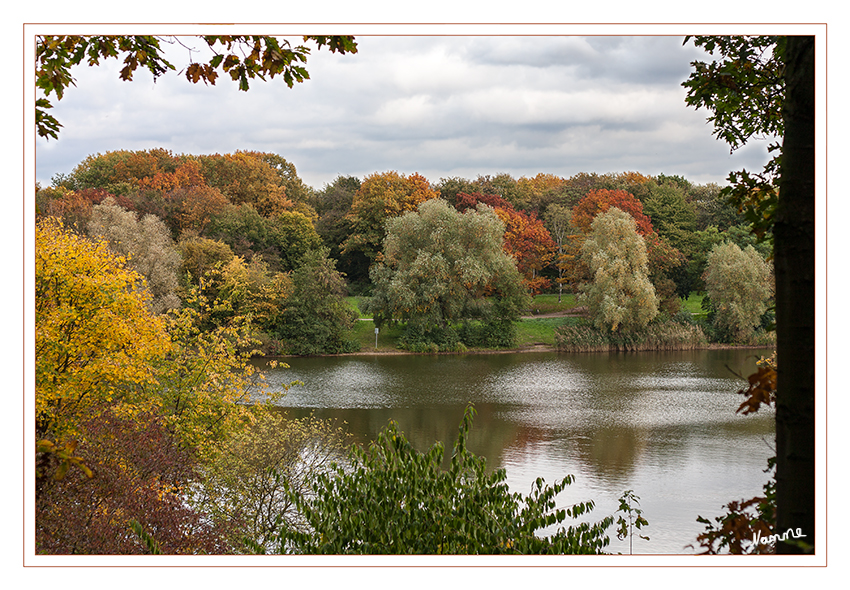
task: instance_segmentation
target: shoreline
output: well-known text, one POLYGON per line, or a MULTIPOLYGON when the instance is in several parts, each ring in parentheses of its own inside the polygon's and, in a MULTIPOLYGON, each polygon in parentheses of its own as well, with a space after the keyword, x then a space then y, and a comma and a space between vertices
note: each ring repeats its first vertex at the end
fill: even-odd
MULTIPOLYGON (((411 356, 468 355, 505 354, 546 352, 562 352, 566 354, 591 354, 610 353, 616 351, 561 351, 555 346, 544 344, 537 344, 507 349, 471 349, 461 352, 413 352, 402 350, 377 350, 346 353, 307 355, 281 355, 256 357, 269 359, 300 358, 347 357, 378 356, 411 356)), ((691 348, 686 350, 723 350, 746 349, 760 349, 771 348, 771 346, 759 345, 736 345, 717 343, 709 343, 708 345, 691 348)), ((628 351, 635 355, 644 352, 680 352, 680 351, 646 350, 644 351, 628 351)))

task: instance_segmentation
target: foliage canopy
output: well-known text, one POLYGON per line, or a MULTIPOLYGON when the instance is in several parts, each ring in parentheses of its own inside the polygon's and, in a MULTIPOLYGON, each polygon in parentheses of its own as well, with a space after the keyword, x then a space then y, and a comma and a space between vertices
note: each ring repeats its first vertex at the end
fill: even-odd
POLYGON ((633 329, 643 327, 658 314, 658 302, 654 287, 649 280, 646 247, 643 238, 638 234, 635 222, 631 215, 612 206, 608 211, 597 216, 591 226, 591 231, 582 248, 582 256, 590 269, 592 281, 586 288, 581 298, 587 305, 594 324, 599 328, 613 331, 633 329))
POLYGON ((389 220, 382 259, 371 270, 374 289, 370 306, 378 326, 387 321, 407 322, 409 329, 450 329, 452 323, 470 319, 482 319, 494 326, 510 323, 518 318, 520 310, 528 304, 528 297, 513 259, 502 250, 504 226, 492 209, 482 205, 476 210, 459 213, 442 199, 433 199, 420 205, 419 210, 389 220))

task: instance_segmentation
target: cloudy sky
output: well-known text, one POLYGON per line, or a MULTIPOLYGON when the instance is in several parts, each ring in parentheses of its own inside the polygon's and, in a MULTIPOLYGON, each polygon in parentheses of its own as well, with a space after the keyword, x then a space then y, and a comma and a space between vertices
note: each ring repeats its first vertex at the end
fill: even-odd
MULTIPOLYGON (((707 58, 702 51, 683 43, 683 36, 559 36, 541 35, 419 36, 357 35, 358 54, 344 56, 314 49, 307 64, 311 79, 290 89, 279 79, 253 82, 248 92, 240 92, 228 78, 220 78, 216 86, 194 85, 174 71, 154 81, 148 72, 139 70, 131 83, 118 80, 119 62, 112 60, 99 68, 79 67, 72 72, 78 82, 52 110, 63 126, 59 139, 36 141, 36 177, 45 186, 55 173, 68 173, 89 154, 120 149, 136 150, 163 147, 177 154, 229 153, 239 149, 275 152, 294 164, 305 183, 319 189, 339 175, 363 176, 392 169, 405 174, 419 172, 433 182, 452 176, 468 178, 506 172, 518 178, 544 172, 566 177, 582 172, 625 172, 679 174, 696 183, 723 182, 730 169, 760 169, 766 158, 766 141, 757 142, 731 155, 726 145, 712 136, 705 112, 685 106, 682 82, 688 77, 691 60, 707 58)), ((172 45, 167 54, 179 71, 188 63, 186 49, 172 45)))

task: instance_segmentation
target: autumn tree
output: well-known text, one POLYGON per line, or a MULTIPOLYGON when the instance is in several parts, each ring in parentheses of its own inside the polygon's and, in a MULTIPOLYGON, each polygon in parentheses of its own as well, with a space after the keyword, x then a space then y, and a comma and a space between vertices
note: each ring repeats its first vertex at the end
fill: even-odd
POLYGON ((450 203, 456 203, 458 193, 463 193, 470 194, 475 193, 478 189, 473 181, 459 177, 450 177, 446 178, 442 178, 435 184, 435 188, 443 199, 450 203))
POLYGON ((735 342, 747 342, 759 325, 762 316, 768 308, 768 303, 773 293, 771 268, 751 245, 743 250, 733 243, 726 242, 715 246, 709 254, 704 278, 707 294, 710 299, 714 314, 713 322, 718 334, 725 334, 735 342))
POLYGON ((505 233, 503 239, 503 247, 506 253, 513 257, 522 276, 526 287, 531 293, 538 293, 550 286, 550 281, 540 274, 546 268, 554 257, 555 245, 542 221, 534 215, 518 211, 508 202, 498 195, 477 193, 468 194, 460 192, 455 195, 455 208, 461 212, 474 209, 481 203, 491 206, 505 225, 505 233))
POLYGON ((550 281, 540 273, 547 267, 554 257, 556 246, 542 221, 533 214, 528 214, 511 209, 496 208, 495 212, 505 225, 505 233, 503 239, 503 248, 516 262, 518 271, 522 274, 525 287, 532 295, 542 292, 550 286, 550 281))
POLYGON ((556 280, 558 287, 559 301, 560 303, 564 287, 578 282, 583 272, 580 254, 583 237, 579 229, 573 225, 571 208, 563 205, 553 204, 546 209, 545 220, 547 227, 556 247, 554 263, 558 273, 556 280))
POLYGON ((293 203, 286 193, 286 187, 280 175, 260 154, 238 151, 232 154, 217 154, 200 156, 203 177, 208 185, 217 189, 234 205, 250 204, 264 217, 272 217, 292 208, 293 203))
POLYGON ((625 331, 640 328, 648 324, 658 314, 658 303, 654 287, 649 279, 646 246, 638 231, 633 216, 612 206, 608 211, 597 216, 591 226, 591 231, 582 247, 582 256, 590 270, 592 280, 580 297, 580 301, 587 305, 594 323, 600 330, 625 331))
POLYGON ((467 320, 481 320, 491 343, 509 342, 512 337, 513 322, 518 319, 520 310, 527 306, 528 298, 514 260, 501 249, 504 225, 492 209, 483 205, 461 214, 441 199, 432 199, 420 205, 419 209, 387 221, 387 237, 383 245, 383 256, 371 271, 374 289, 370 306, 378 326, 387 321, 399 321, 406 324, 406 337, 411 345, 449 348, 457 346, 459 338, 453 324, 467 320))
POLYGON ((573 223, 585 233, 589 232, 593 221, 599 214, 607 211, 614 206, 632 216, 636 225, 636 229, 640 235, 645 236, 653 230, 651 220, 644 213, 642 203, 629 193, 623 190, 615 190, 599 189, 590 191, 573 207, 573 223))
POLYGON ((292 291, 292 283, 288 274, 271 270, 261 256, 254 256, 247 262, 240 256, 233 256, 225 262, 216 264, 200 276, 196 285, 191 286, 184 305, 196 311, 195 323, 200 330, 207 331, 221 327, 240 325, 247 320, 251 326, 263 332, 270 333, 276 330, 282 313, 286 310, 286 301, 292 291))
POLYGON ((177 243, 177 247, 181 255, 181 265, 179 272, 182 287, 186 289, 189 285, 198 285, 203 276, 217 266, 222 266, 231 260, 235 255, 232 250, 226 243, 208 238, 192 236, 184 239, 177 243))
POLYGON ((370 261, 374 261, 380 249, 386 233, 385 224, 388 220, 408 212, 415 211, 420 204, 430 199, 438 198, 440 194, 431 189, 427 179, 416 173, 406 176, 393 171, 382 173, 376 173, 366 177, 354 197, 350 211, 346 217, 351 225, 351 234, 343 244, 342 253, 358 251, 363 253, 370 261))
POLYGON ((140 288, 143 280, 140 274, 128 268, 124 258, 111 250, 105 241, 94 242, 66 230, 54 218, 45 218, 36 224, 35 296, 36 310, 36 436, 57 441, 80 436, 82 423, 110 406, 129 413, 150 407, 151 401, 146 389, 156 384, 156 373, 151 367, 172 349, 163 321, 149 310, 146 291, 140 288))
POLYGON ((479 175, 474 182, 475 186, 475 191, 484 194, 497 195, 503 198, 516 208, 520 206, 521 196, 517 180, 511 175, 507 173, 501 173, 494 175, 479 175))
POLYGON ((160 147, 148 150, 117 150, 89 155, 75 167, 66 181, 76 190, 87 188, 98 188, 105 189, 117 195, 125 195, 132 190, 139 187, 140 182, 153 182, 156 177, 158 182, 173 182, 173 175, 183 159, 160 147))
POLYGON ((218 189, 203 184, 196 186, 176 189, 166 195, 166 199, 169 203, 169 209, 174 212, 169 220, 173 233, 177 236, 187 233, 203 234, 207 229, 210 222, 216 217, 222 214, 230 202, 218 189))
POLYGON ((285 191, 287 198, 296 203, 308 203, 311 198, 312 189, 306 185, 298 175, 295 165, 278 154, 272 153, 249 151, 245 151, 246 154, 257 158, 266 163, 276 172, 285 191))
MULTIPOLYGON (((761 173, 736 172, 730 173, 730 191, 726 191, 743 209, 759 236, 772 229, 774 240, 778 377, 776 410, 777 446, 776 529, 800 528, 806 536, 806 546, 815 549, 815 167, 815 38, 811 36, 743 37, 695 37, 694 44, 719 55, 709 62, 692 62, 693 71, 684 85, 688 90, 687 104, 709 109, 716 136, 727 142, 733 150, 747 143, 754 136, 782 137, 768 148, 774 155, 761 173)), ((806 549, 784 541, 776 546, 779 553, 799 553, 806 549)))
MULTIPOLYGON (((188 37, 137 36, 38 36, 36 40, 36 87, 43 95, 36 99, 36 125, 39 136, 57 138, 61 125, 49 112, 51 94, 55 94, 57 100, 62 100, 66 88, 76 84, 70 68, 84 63, 89 66, 97 66, 109 58, 124 59, 119 76, 124 81, 132 80, 135 72, 140 67, 147 69, 155 79, 176 67, 163 56, 163 43, 177 43, 189 49, 191 63, 182 70, 189 81, 195 83, 215 84, 220 72, 228 75, 243 92, 249 90, 249 80, 280 77, 291 89, 295 83, 310 79, 304 64, 311 49, 305 45, 292 46, 289 40, 271 36, 231 36, 207 35, 198 37, 212 55, 206 63, 195 62, 191 56, 196 50, 187 47, 188 37)), ((318 48, 325 46, 333 53, 357 53, 357 46, 352 36, 303 36, 303 42, 315 43, 318 48)))
POLYGON ((565 183, 565 179, 555 175, 540 172, 533 177, 522 177, 517 180, 517 192, 519 196, 516 203, 514 203, 515 208, 529 212, 533 212, 540 216, 544 213, 549 205, 556 202, 565 183))
MULTIPOLYGON (((75 451, 93 472, 93 477, 87 478, 81 470, 73 469, 60 478, 46 476, 39 478, 35 503, 35 547, 37 553, 102 555, 135 554, 213 554, 228 551, 227 538, 235 532, 212 522, 204 514, 188 506, 185 500, 185 486, 198 477, 198 464, 190 449, 184 447, 169 432, 156 414, 148 412, 129 417, 108 410, 93 415, 81 424, 85 436, 75 451)), ((49 463, 43 467, 51 475, 58 467, 49 463)))
POLYGON ((163 221, 150 214, 138 219, 136 214, 120 207, 110 198, 92 208, 92 215, 88 225, 88 234, 97 239, 105 239, 114 251, 127 257, 129 266, 145 277, 145 285, 150 291, 152 298, 150 302, 151 310, 155 313, 160 313, 180 306, 180 300, 177 294, 178 286, 178 270, 181 264, 180 255, 172 240, 168 229, 163 221))

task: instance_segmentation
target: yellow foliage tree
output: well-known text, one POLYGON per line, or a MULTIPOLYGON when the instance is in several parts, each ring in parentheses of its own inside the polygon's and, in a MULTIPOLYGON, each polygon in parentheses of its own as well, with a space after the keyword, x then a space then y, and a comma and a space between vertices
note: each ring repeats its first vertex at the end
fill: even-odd
POLYGON ((385 224, 387 220, 416 210, 419 205, 428 200, 440 197, 440 192, 431 189, 426 178, 416 173, 406 176, 393 171, 382 173, 376 173, 366 177, 354 197, 350 211, 346 218, 352 227, 352 233, 343 245, 343 252, 361 251, 371 260, 375 259, 386 235, 385 224))
POLYGON ((170 351, 171 344, 162 319, 151 314, 147 306, 147 291, 140 288, 144 279, 126 266, 124 258, 111 252, 104 241, 90 241, 65 228, 53 217, 38 221, 36 228, 36 416, 38 437, 59 440, 80 436, 80 423, 109 407, 128 414, 149 408, 152 401, 145 394, 145 389, 157 382, 153 365, 170 351))

